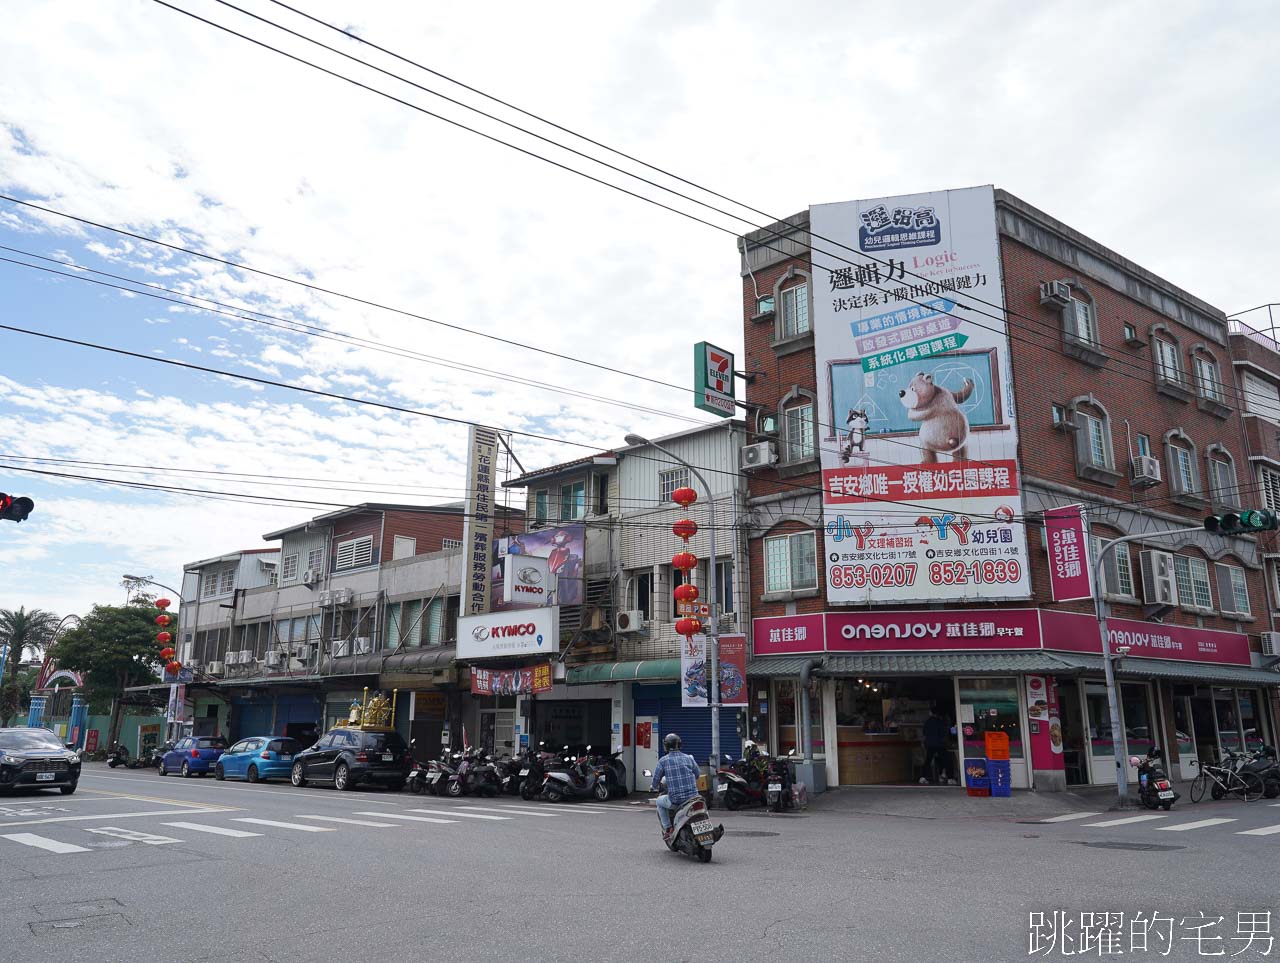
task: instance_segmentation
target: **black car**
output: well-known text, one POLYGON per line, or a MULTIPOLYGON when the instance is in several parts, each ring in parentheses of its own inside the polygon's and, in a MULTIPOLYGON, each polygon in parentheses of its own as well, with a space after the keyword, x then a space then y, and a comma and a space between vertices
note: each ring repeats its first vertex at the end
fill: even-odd
POLYGON ((350 790, 361 784, 371 784, 399 790, 403 788, 412 766, 409 748, 401 736, 395 731, 367 731, 354 727, 337 727, 324 734, 316 743, 295 756, 291 772, 292 785, 300 787, 311 781, 331 781, 338 790, 350 790))
POLYGON ((58 788, 66 796, 75 792, 81 771, 80 756, 66 748, 52 731, 42 728, 16 727, 12 728, 0 728, 0 792, 10 792, 16 789, 58 788))

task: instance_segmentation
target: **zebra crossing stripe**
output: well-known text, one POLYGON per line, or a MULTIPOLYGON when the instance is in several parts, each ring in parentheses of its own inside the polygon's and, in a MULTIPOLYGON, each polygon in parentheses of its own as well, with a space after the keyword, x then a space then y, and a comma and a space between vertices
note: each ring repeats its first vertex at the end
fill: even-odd
POLYGON ((44 850, 51 853, 60 854, 83 852, 91 852, 88 848, 55 840, 29 833, 18 833, 14 834, 4 834, 2 838, 27 846, 44 850))
POLYGON ((1233 818, 1209 818, 1191 822, 1167 826, 1153 827, 1158 831, 1186 831, 1209 827, 1238 821, 1233 818))
POLYGON ((1085 827, 1108 827, 1125 825, 1152 820, 1168 818, 1163 814, 1146 814, 1134 816, 1126 817, 1098 822, 1084 824, 1085 827))
POLYGON ((88 832, 118 838, 132 842, 138 842, 149 845, 161 845, 179 843, 179 839, 116 827, 102 827, 85 830, 88 832))
POLYGON ((379 817, 437 824, 449 824, 456 823, 458 820, 434 818, 427 816, 417 816, 400 813, 382 812, 356 812, 355 815, 374 816, 379 817))
POLYGON ((368 820, 318 815, 298 815, 297 818, 351 825, 380 828, 395 828, 396 824, 368 820))
POLYGON ((556 818, 561 814, 555 813, 541 812, 529 810, 524 811, 508 808, 499 808, 477 807, 460 807, 470 811, 509 814, 507 818, 514 816, 528 816, 542 818, 556 818))
POLYGON ((233 819, 233 821, 286 829, 290 829, 307 832, 329 832, 336 831, 331 827, 320 827, 274 820, 247 817, 233 819))
POLYGON ((1053 823, 1064 822, 1097 816, 1102 814, 1099 812, 1078 812, 1076 813, 1070 813, 1040 820, 1043 823, 1053 823))
POLYGON ((563 815, 563 811, 557 812, 548 812, 546 807, 535 807, 512 805, 502 807, 504 810, 518 813, 548 816, 558 816, 563 815))
POLYGON ((1239 832, 1238 835, 1263 836, 1280 833, 1280 825, 1272 825, 1239 832))
POLYGON ((261 836, 263 834, 222 827, 186 822, 169 822, 162 825, 170 827, 236 838, 244 838, 261 836))
POLYGON ((478 813, 461 811, 461 808, 443 811, 437 810, 413 808, 410 812, 441 816, 456 816, 464 818, 495 821, 504 821, 512 819, 512 816, 485 815, 478 813))

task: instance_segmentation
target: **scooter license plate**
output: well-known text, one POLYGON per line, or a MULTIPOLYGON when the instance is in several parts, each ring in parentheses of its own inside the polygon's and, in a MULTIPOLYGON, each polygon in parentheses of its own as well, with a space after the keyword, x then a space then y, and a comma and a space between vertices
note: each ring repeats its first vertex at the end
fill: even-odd
POLYGON ((727 792, 728 785, 722 783, 717 785, 716 790, 717 793, 723 793, 727 792))
POLYGON ((55 780, 55 773, 52 772, 36 773, 36 780, 39 782, 49 781, 50 782, 55 780))
POLYGON ((694 835, 700 837, 704 835, 713 834, 714 830, 713 824, 708 820, 700 820, 691 824, 691 830, 694 835))
POLYGON ((528 768, 524 768, 519 771, 519 776, 523 777, 528 775, 530 770, 528 768))
POLYGON ((768 792, 781 792, 783 786, 779 783, 768 783, 768 792))
POLYGON ((1158 797, 1161 799, 1170 799, 1174 798, 1175 793, 1171 790, 1167 790, 1159 792, 1158 797))
POLYGON ((427 777, 427 781, 433 783, 439 779, 442 773, 439 772, 431 772, 427 777))

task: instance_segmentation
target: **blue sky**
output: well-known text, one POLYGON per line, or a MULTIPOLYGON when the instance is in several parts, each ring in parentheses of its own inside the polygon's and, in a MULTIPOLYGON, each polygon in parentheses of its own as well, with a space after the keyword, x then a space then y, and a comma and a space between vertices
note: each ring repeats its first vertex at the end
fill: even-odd
MULTIPOLYGON (((552 22, 537 5, 501 4, 483 19, 403 1, 362 6, 355 28, 370 39, 780 217, 815 203, 986 183, 1003 187, 1228 312, 1277 299, 1271 247, 1258 238, 1277 217, 1275 23, 1268 10, 1242 3, 1075 4, 1068 8, 918 3, 912 16, 891 16, 883 6, 832 1, 803 4, 784 17, 772 3, 570 5, 552 22)), ((254 48, 144 0, 99 7, 34 0, 7 8, 0 40, 0 191, 462 325, 688 386, 692 343, 705 339, 740 351, 740 291, 733 237, 574 177, 254 48)), ((607 447, 633 429, 653 436, 700 421, 684 392, 486 340, 154 248, 0 202, 0 244, 143 279, 479 367, 469 373, 289 334, 0 263, 0 323, 22 326, 607 447), (512 379, 516 375, 654 409, 643 412, 543 391, 512 379)), ((463 429, 0 332, 0 412, 9 428, 0 453, 10 456, 147 464, 153 471, 129 478, 334 502, 451 500, 461 495, 463 429), (326 489, 263 485, 242 477, 217 484, 163 475, 170 467, 325 478, 326 489)), ((61 614, 124 597, 118 578, 126 570, 174 583, 184 562, 262 543, 261 535, 321 509, 239 505, 0 472, 0 490, 32 495, 39 505, 29 522, 0 529, 0 607, 39 605, 61 614)), ((543 151, 545 147, 371 72, 307 48, 307 55, 446 114, 543 151)), ((179 0, 194 11, 302 53, 304 47, 207 0, 179 0)), ((516 439, 518 457, 530 468, 581 455, 583 448, 516 439)), ((305 9, 339 23, 352 16, 350 4, 317 0, 305 9)), ((292 15, 262 0, 245 0, 249 8, 281 21, 292 15)), ((413 78, 479 104, 472 95, 416 72, 413 78)), ((702 212, 737 233, 751 224, 702 212)))

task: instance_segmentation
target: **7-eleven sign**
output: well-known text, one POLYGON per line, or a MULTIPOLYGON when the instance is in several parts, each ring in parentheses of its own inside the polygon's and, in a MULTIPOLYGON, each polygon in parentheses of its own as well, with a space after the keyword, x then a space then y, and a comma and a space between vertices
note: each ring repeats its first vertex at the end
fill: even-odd
POLYGON ((726 417, 734 416, 736 410, 735 401, 734 366, 733 355, 706 342, 695 344, 695 407, 726 417))

